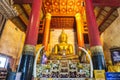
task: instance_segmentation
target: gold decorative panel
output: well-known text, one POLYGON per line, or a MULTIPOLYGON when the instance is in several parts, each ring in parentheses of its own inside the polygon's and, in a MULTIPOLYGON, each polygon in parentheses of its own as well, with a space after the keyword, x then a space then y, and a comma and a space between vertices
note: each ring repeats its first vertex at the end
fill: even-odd
POLYGON ((75 28, 76 24, 75 26, 75 21, 74 17, 52 17, 51 22, 51 28, 60 29, 64 28, 65 29, 71 29, 75 28))
POLYGON ((49 12, 50 13, 54 16, 59 15, 57 16, 62 15, 74 15, 74 14, 82 12, 81 10, 83 9, 84 5, 84 0, 44 0, 43 3, 45 13, 49 12))

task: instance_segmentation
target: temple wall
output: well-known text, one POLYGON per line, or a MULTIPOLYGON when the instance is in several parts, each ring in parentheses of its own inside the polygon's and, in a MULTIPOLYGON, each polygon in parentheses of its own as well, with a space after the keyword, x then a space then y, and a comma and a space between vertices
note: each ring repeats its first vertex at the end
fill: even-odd
POLYGON ((101 35, 103 48, 106 60, 107 61, 111 60, 110 49, 110 48, 119 47, 120 47, 120 8, 118 9, 119 17, 105 30, 101 35))
MULTIPOLYGON (((53 29, 55 30, 51 30, 50 33, 50 43, 49 41, 50 45, 49 43, 50 52, 53 51, 54 45, 59 43, 59 40, 58 40, 61 33, 62 29, 53 29)), ((63 31, 67 34, 68 38, 68 43, 73 45, 74 49, 74 54, 75 52, 75 48, 76 50, 75 45, 77 45, 76 33, 75 33, 73 29, 66 29, 63 31)))
POLYGON ((23 47, 25 38, 25 33, 23 32, 18 28, 9 20, 7 21, 6 22, 6 23, 4 27, 4 29, 1 36, 0 41, 0 53, 10 56, 15 59, 18 59, 20 56, 22 52, 23 47))

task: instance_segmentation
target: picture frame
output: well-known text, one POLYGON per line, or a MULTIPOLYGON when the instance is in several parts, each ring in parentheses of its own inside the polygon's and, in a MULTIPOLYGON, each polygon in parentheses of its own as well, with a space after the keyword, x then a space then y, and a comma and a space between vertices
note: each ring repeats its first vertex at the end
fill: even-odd
POLYGON ((111 54, 112 64, 114 65, 118 63, 120 63, 120 47, 115 47, 117 48, 111 48, 110 50, 111 54))

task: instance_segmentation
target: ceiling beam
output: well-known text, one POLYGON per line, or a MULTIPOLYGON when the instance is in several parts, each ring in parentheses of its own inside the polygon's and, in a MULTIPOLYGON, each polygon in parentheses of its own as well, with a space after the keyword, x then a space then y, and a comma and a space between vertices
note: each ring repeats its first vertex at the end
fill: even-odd
POLYGON ((25 9, 21 4, 20 7, 21 7, 23 11, 25 16, 26 16, 27 19, 29 19, 29 15, 27 13, 25 9))
POLYGON ((33 0, 12 0, 15 2, 13 3, 22 4, 28 4, 33 2, 33 0))
POLYGON ((75 17, 75 16, 74 12, 73 14, 68 14, 56 13, 58 14, 51 13, 52 17, 75 17))
MULTIPOLYGON (((116 7, 120 7, 120 0, 93 0, 93 4, 96 6, 107 6, 116 7)), ((21 4, 33 3, 31 2, 34 0, 14 0, 14 3, 21 4)))
POLYGON ((21 19, 17 16, 18 17, 11 18, 10 20, 21 30, 25 32, 27 27, 21 19))
POLYGON ((18 15, 25 24, 27 27, 28 23, 28 19, 25 13, 19 4, 15 4, 14 6, 15 6, 19 14, 20 15, 18 15))
POLYGON ((103 11, 103 6, 101 9, 100 7, 100 11, 99 9, 97 16, 95 17, 98 18, 101 13, 102 9, 103 11))
POLYGON ((31 11, 31 7, 30 4, 23 4, 22 7, 24 9, 28 16, 30 16, 31 11))
POLYGON ((111 8, 111 9, 104 19, 102 21, 100 25, 99 24, 99 29, 101 27, 110 16, 116 9, 115 8, 111 8))
POLYGON ((107 6, 116 7, 120 7, 120 0, 93 0, 93 4, 96 6, 107 6))

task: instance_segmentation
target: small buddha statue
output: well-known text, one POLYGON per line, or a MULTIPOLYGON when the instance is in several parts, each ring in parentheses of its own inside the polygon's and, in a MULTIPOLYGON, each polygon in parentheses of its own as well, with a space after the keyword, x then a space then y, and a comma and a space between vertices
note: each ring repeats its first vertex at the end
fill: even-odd
POLYGON ((108 63, 108 72, 120 72, 120 65, 118 64, 113 65, 111 60, 109 60, 108 63))
POLYGON ((55 45, 54 50, 54 54, 65 55, 73 54, 73 46, 72 45, 67 43, 67 35, 64 31, 63 29, 62 32, 59 38, 59 42, 61 43, 55 45))

